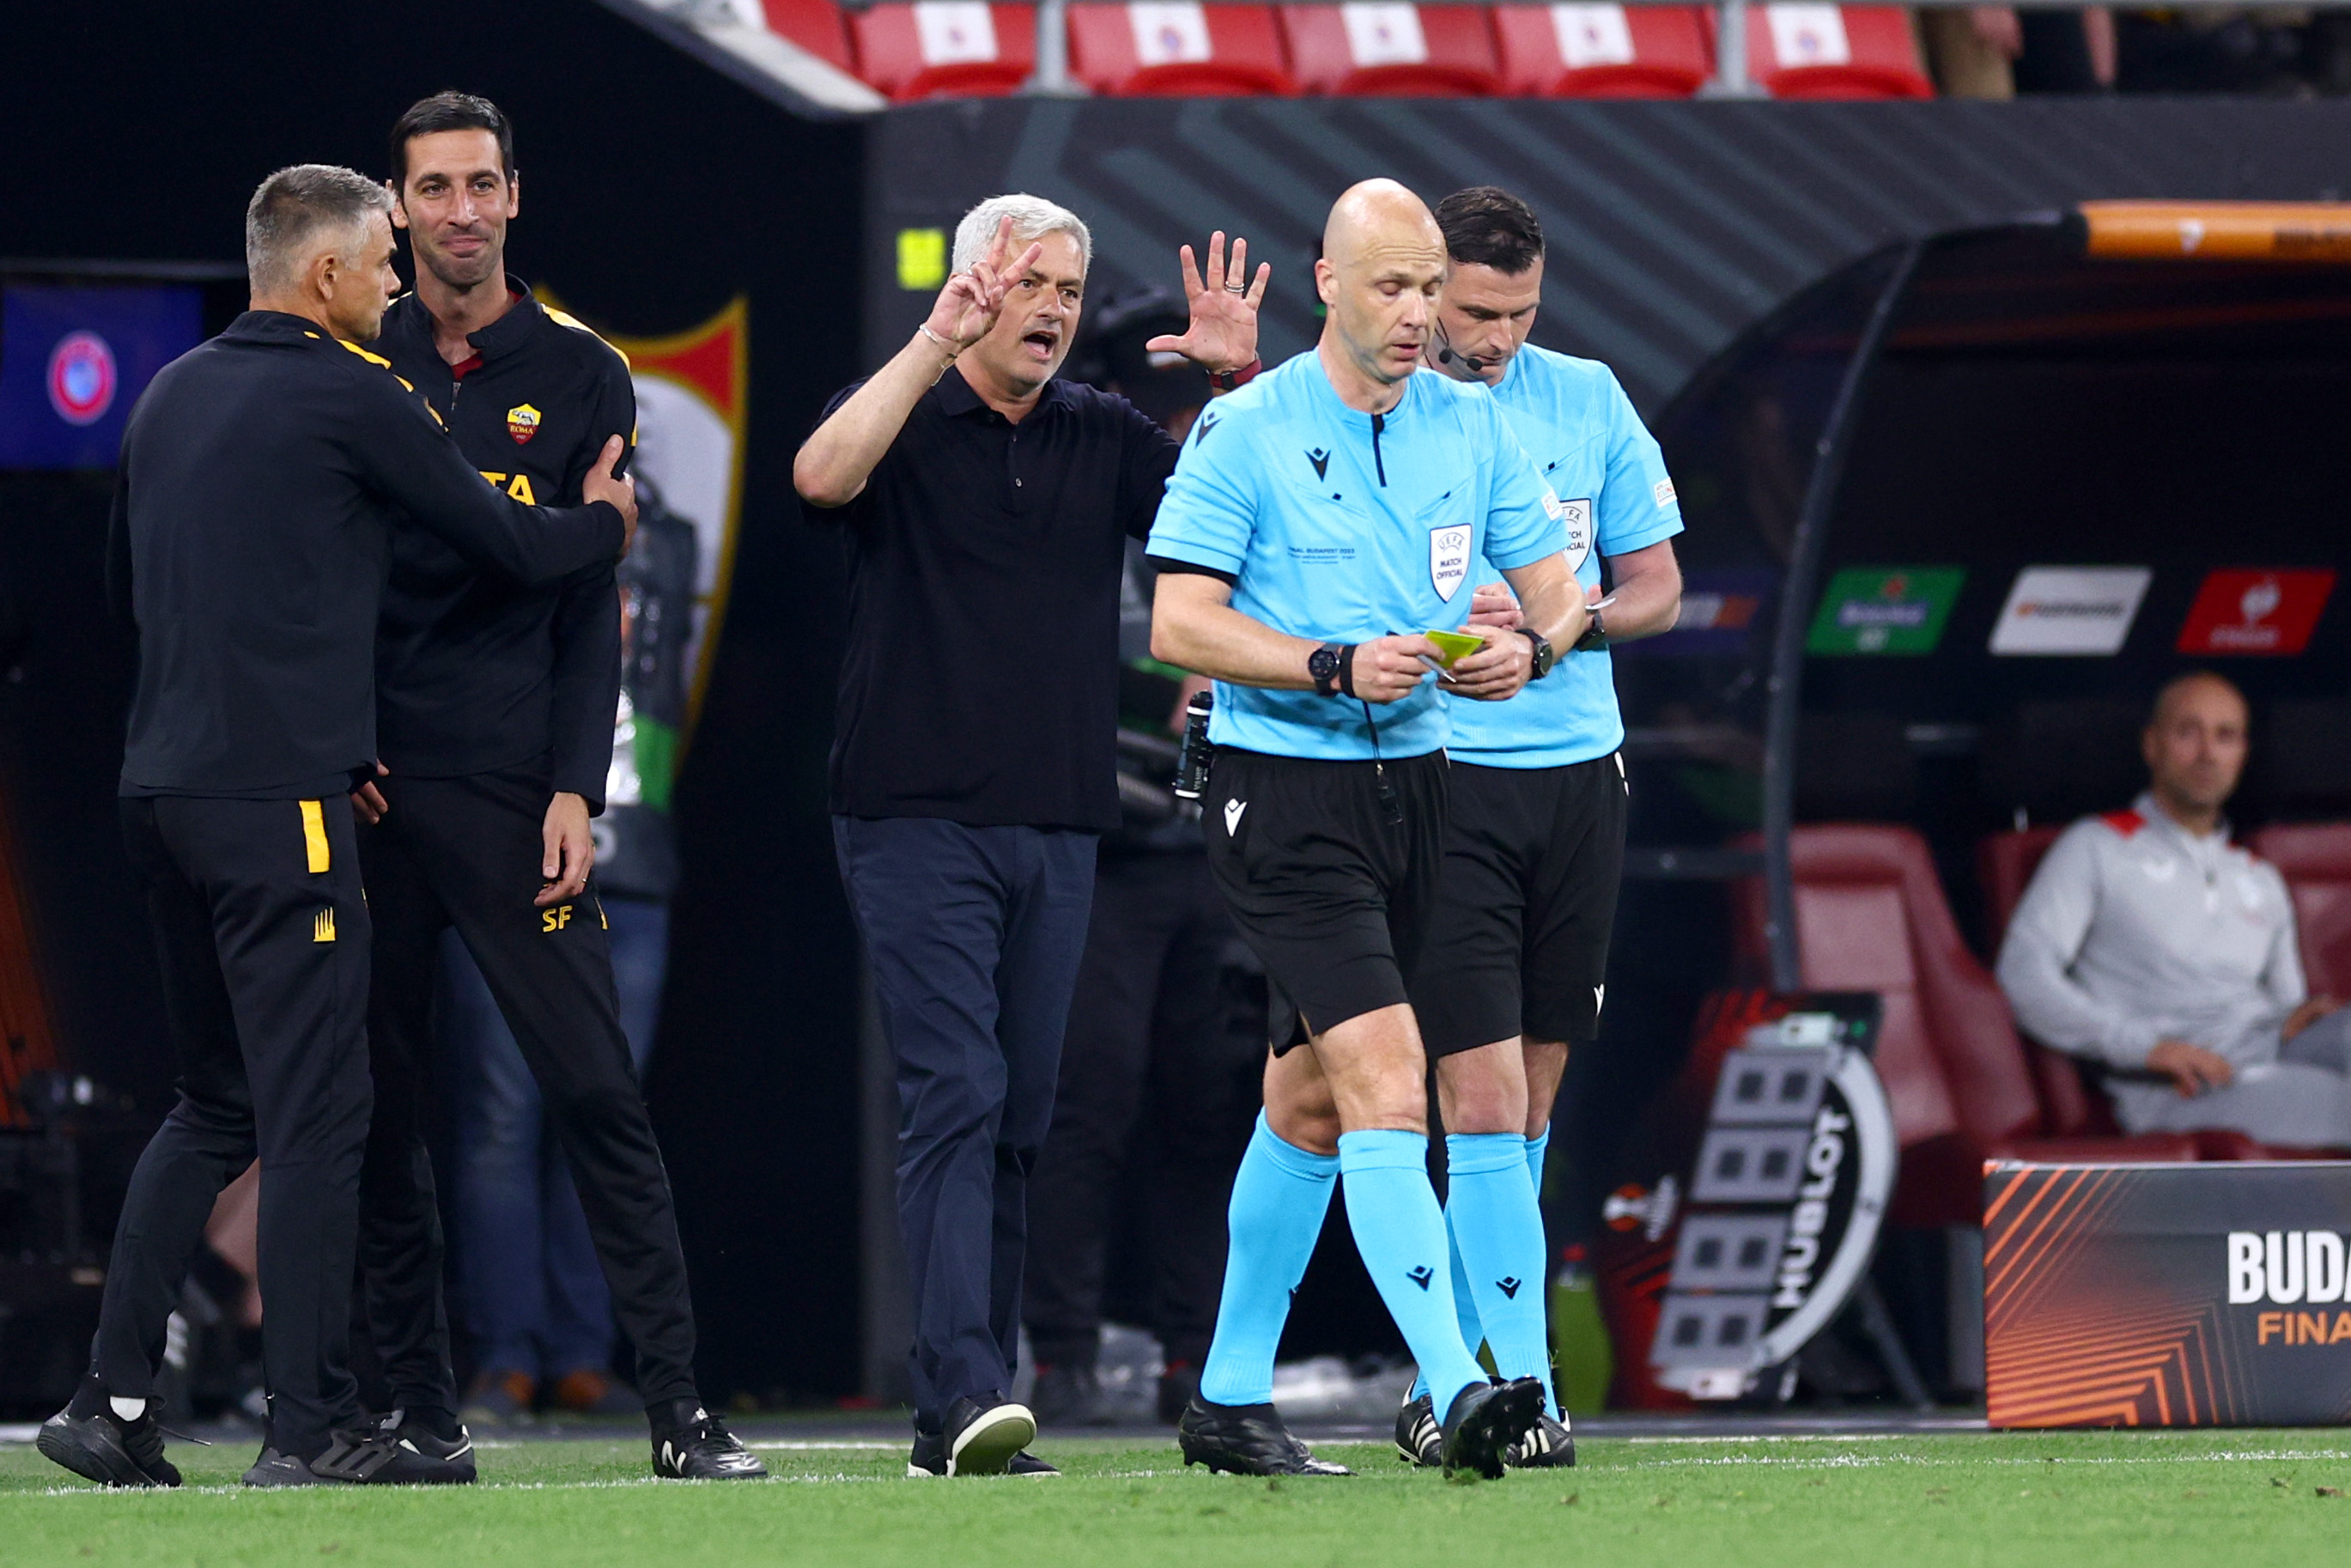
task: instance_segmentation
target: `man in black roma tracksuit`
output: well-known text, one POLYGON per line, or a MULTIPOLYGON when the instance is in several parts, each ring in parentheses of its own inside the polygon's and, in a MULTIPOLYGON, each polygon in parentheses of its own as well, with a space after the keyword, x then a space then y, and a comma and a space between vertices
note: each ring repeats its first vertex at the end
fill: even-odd
POLYGON ((177 1485, 150 1406, 170 1315, 216 1195, 258 1155, 262 1169, 258 1240, 269 1428, 248 1485, 303 1485, 360 1478, 331 1469, 340 1458, 378 1481, 471 1479, 471 1458, 459 1448, 384 1443, 355 1430, 362 1413, 346 1356, 360 1167, 371 1106, 365 1028, 371 931, 345 793, 375 762, 374 632, 391 540, 419 526, 484 567, 543 582, 622 553, 635 507, 611 446, 571 511, 529 507, 482 484, 431 409, 356 340, 371 339, 396 287, 385 192, 351 170, 306 164, 274 173, 254 195, 246 223, 253 309, 160 373, 135 407, 124 436, 109 546, 110 593, 139 635, 138 674, 119 792, 127 853, 145 886, 180 1061, 179 1100, 137 1164, 116 1234, 89 1377, 38 1437, 44 1454, 89 1479, 122 1486, 177 1485))
MULTIPOLYGON (((371 1325, 400 1416, 444 1439, 459 1429, 441 1282, 444 1249, 420 1107, 441 936, 453 924, 475 960, 528 1061, 569 1165, 620 1319, 633 1343, 658 1474, 690 1479, 758 1478, 767 1471, 702 1406, 694 1380, 695 1325, 670 1188, 621 1023, 603 914, 590 881, 590 815, 602 807, 620 683, 620 604, 610 560, 552 585, 525 586, 413 532, 396 540, 380 632, 377 686, 384 778, 361 794, 360 849, 377 934, 370 1034, 377 1101, 365 1176, 361 1246, 371 1325)), ((435 405, 487 486, 553 504, 574 496, 608 435, 635 431, 633 388, 624 359, 578 322, 543 307, 503 271, 504 227, 517 207, 510 122, 486 99, 446 92, 413 105, 392 133, 397 223, 411 232, 418 292, 393 303, 376 347, 435 405)))

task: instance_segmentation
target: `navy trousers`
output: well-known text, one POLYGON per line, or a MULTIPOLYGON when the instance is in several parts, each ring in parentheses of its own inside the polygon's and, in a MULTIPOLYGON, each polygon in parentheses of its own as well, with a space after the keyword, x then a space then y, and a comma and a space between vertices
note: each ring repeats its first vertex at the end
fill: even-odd
POLYGON ((835 817, 835 845, 852 907, 864 938, 883 1029, 895 1057, 900 1113, 896 1183, 915 1326, 910 1360, 918 1427, 935 1431, 952 1401, 1010 1386, 1027 1240, 1027 1185, 1050 1123, 1062 1038, 1087 932, 1098 838, 1078 831, 967 826, 935 819, 835 817))

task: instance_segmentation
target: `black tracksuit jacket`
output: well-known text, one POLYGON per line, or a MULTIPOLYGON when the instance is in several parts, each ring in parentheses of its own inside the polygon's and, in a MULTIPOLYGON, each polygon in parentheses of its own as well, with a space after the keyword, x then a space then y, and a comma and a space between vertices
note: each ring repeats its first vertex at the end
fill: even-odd
POLYGON ((291 314, 248 310, 220 335, 165 367, 141 396, 126 427, 109 538, 110 597, 139 630, 139 661, 120 793, 292 800, 340 794, 371 772, 378 755, 374 681, 379 611, 393 537, 423 528, 485 566, 529 580, 554 580, 618 556, 624 534, 620 512, 607 503, 560 510, 527 506, 484 483, 434 411, 380 359, 291 314))
MULTIPOLYGON (((377 685, 381 757, 395 776, 456 779, 526 765, 549 767, 552 790, 580 794, 600 811, 611 763, 621 670, 620 607, 612 561, 600 560, 559 582, 522 583, 507 573, 483 570, 445 540, 412 529, 395 538, 380 632, 377 685)), ((374 349, 431 401, 483 479, 516 498, 570 507, 609 436, 636 439, 635 393, 626 359, 581 324, 543 306, 511 277, 514 307, 470 340, 476 355, 454 370, 434 347, 433 317, 414 293, 392 303, 374 349)))

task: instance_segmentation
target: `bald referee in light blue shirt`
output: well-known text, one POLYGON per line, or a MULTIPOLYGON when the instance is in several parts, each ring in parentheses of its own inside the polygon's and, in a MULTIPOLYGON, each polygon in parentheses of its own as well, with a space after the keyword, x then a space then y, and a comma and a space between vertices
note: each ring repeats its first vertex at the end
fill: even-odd
POLYGON ((1215 1340, 1178 1435, 1187 1461, 1249 1474, 1332 1474, 1288 1433, 1270 1402, 1272 1362, 1291 1291, 1304 1273, 1336 1178, 1347 1181, 1349 1223, 1366 1267, 1437 1397, 1439 1460, 1449 1472, 1495 1477, 1545 1409, 1543 1384, 1532 1376, 1489 1382, 1459 1337, 1444 1221, 1426 1177, 1426 1061, 1405 985, 1427 936, 1445 838, 1448 716, 1426 663, 1439 652, 1424 632, 1464 626, 1481 557, 1504 573, 1525 608, 1520 628, 1489 627, 1446 674, 1461 698, 1504 703, 1552 669, 1555 642, 1582 634, 1583 604, 1564 560, 1561 506, 1484 390, 1417 374, 1446 266, 1442 238, 1426 205, 1394 181, 1355 186, 1332 209, 1315 277, 1327 313, 1320 344, 1220 402, 1196 423, 1156 517, 1148 549, 1159 568, 1153 638, 1157 657, 1217 678, 1214 770, 1202 800, 1208 862, 1239 931, 1266 967, 1274 998, 1263 1116, 1234 1184, 1227 1271, 1215 1340))
MULTIPOLYGON (((1507 191, 1479 186, 1450 195, 1436 210, 1451 266, 1437 313, 1437 366, 1444 374, 1487 388, 1562 501, 1568 535, 1567 559, 1593 607, 1589 628, 1552 676, 1507 704, 1451 703, 1453 791, 1436 929, 1413 989, 1447 1133, 1448 1220, 1464 1343, 1486 1342, 1504 1375, 1543 1375, 1550 1362, 1544 1308, 1547 1251, 1538 1200, 1551 1113, 1570 1049, 1595 1040, 1622 863, 1627 786, 1618 750, 1624 737, 1607 643, 1667 631, 1678 612, 1681 580, 1670 540, 1683 527, 1661 453, 1607 366, 1527 344, 1542 284, 1543 240, 1534 213, 1507 191), (1604 605, 1600 580, 1604 557, 1612 580, 1604 605)), ((1438 1463, 1437 1427, 1426 1389, 1416 1386, 1397 1420, 1398 1448, 1416 1463, 1438 1463)), ((1533 1466, 1573 1464, 1573 1445, 1561 1411, 1544 1418, 1510 1462, 1533 1466)), ((1517 607, 1483 561, 1476 621, 1511 625, 1517 607)))

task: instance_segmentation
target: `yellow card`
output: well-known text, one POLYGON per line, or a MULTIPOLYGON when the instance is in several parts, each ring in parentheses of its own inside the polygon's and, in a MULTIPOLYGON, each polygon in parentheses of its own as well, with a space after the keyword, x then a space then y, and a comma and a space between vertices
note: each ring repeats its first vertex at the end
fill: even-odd
POLYGON ((1448 667, 1460 658, 1483 647, 1483 639, 1474 635, 1453 631, 1427 630, 1422 634, 1439 650, 1441 662, 1448 667))

